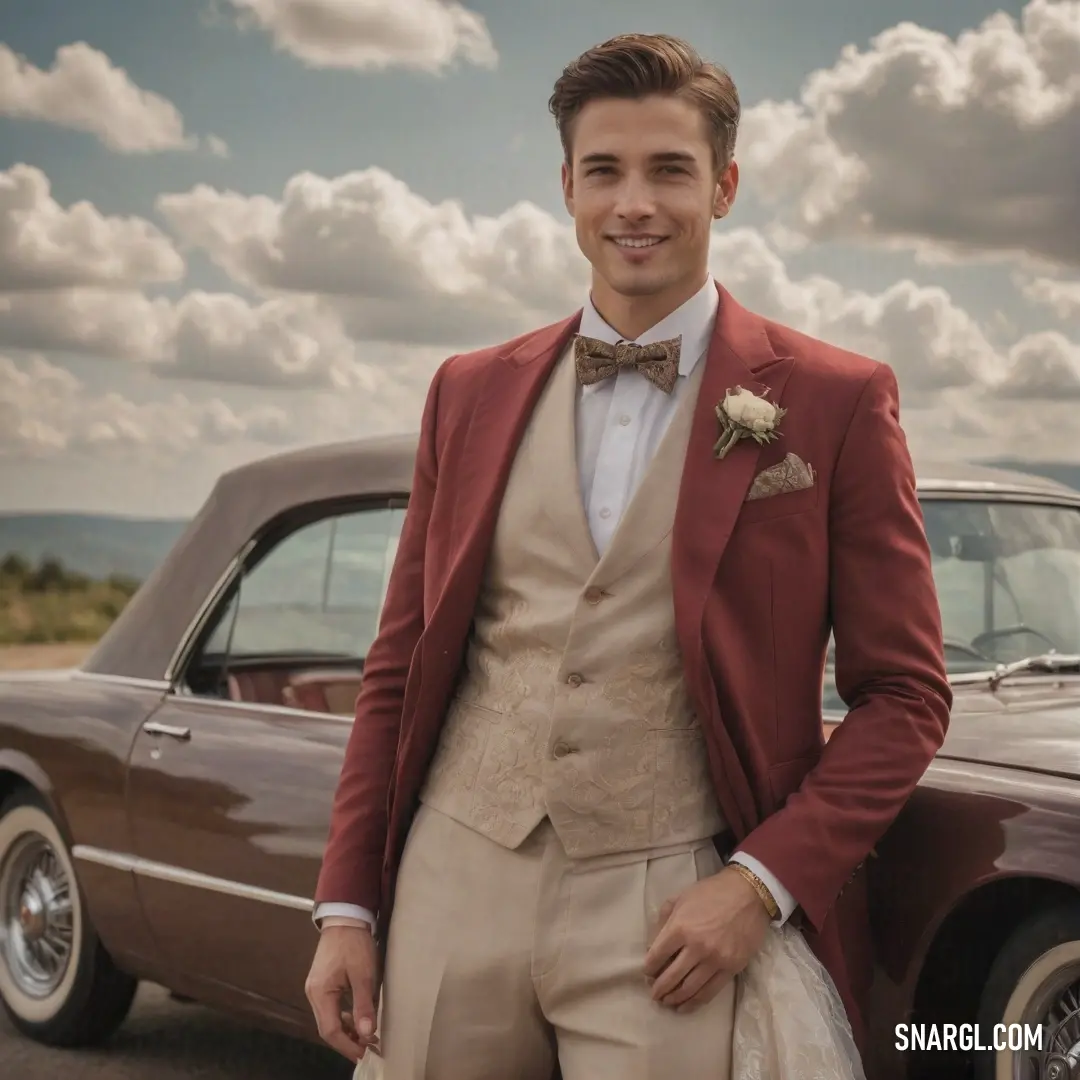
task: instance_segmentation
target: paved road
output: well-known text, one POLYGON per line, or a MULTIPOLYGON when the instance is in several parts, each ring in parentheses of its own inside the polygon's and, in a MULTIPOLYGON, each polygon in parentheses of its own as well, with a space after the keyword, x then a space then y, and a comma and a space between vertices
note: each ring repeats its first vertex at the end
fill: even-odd
POLYGON ((29 1042, 15 1032, 4 1014, 0 1013, 0 1077, 22 1080, 348 1080, 352 1073, 349 1063, 331 1051, 247 1028, 237 1021, 197 1006, 177 1003, 157 986, 143 984, 128 1019, 108 1046, 94 1051, 58 1051, 29 1042))

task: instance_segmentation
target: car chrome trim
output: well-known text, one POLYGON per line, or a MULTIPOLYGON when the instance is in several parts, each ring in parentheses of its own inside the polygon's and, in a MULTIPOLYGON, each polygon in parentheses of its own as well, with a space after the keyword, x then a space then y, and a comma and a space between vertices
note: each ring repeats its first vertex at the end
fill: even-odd
POLYGON ((93 681, 102 681, 115 684, 158 691, 167 691, 170 686, 169 682, 163 679, 153 679, 92 671, 87 671, 80 668, 73 668, 70 674, 72 679, 83 679, 93 681))
POLYGON ((219 893, 241 899, 245 899, 306 912, 313 911, 313 900, 226 879, 88 845, 75 845, 71 852, 75 859, 153 879, 219 893))
POLYGON ((169 687, 174 687, 185 664, 194 642, 205 627, 206 623, 221 598, 230 587, 233 581, 241 571, 245 559, 258 542, 253 536, 241 548, 230 561, 203 601, 175 648, 164 673, 164 679, 169 687))
MULTIPOLYGON (((954 673, 947 676, 949 683, 953 685, 960 686, 987 684, 998 672, 997 668, 988 668, 977 671, 954 673)), ((1045 682, 1058 683, 1064 681, 1071 682, 1080 680, 1080 675, 1070 671, 1056 672, 1035 671, 1024 673, 1024 684, 1037 684, 1041 681, 1045 682)), ((839 710, 834 710, 838 716, 847 714, 839 710)))
POLYGON ((244 712, 250 715, 261 716, 265 714, 295 717, 303 717, 309 720, 314 717, 331 720, 350 725, 354 723, 355 718, 353 714, 332 713, 266 702, 245 701, 195 694, 184 686, 170 688, 172 700, 178 702, 197 703, 201 709, 211 707, 244 712))
POLYGON ((996 502, 1015 502, 1042 506, 1049 505, 1059 508, 1080 508, 1080 490, 1075 494, 1065 491, 1047 491, 1039 488, 1011 487, 1006 488, 992 482, 974 481, 947 481, 935 479, 919 480, 916 485, 919 498, 932 499, 942 501, 964 500, 985 501, 989 498, 996 502))

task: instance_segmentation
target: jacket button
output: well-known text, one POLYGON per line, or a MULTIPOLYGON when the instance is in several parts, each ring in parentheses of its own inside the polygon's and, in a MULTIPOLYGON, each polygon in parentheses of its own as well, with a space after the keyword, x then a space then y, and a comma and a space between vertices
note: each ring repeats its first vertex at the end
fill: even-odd
POLYGON ((599 587, 591 586, 586 590, 584 595, 586 600, 589 604, 597 604, 603 599, 603 592, 599 587))
POLYGON ((568 675, 566 680, 569 685, 573 687, 579 687, 584 681, 582 676, 578 673, 572 673, 568 675))
POLYGON ((553 756, 558 759, 566 756, 572 752, 570 746, 562 741, 558 741, 553 748, 553 756))

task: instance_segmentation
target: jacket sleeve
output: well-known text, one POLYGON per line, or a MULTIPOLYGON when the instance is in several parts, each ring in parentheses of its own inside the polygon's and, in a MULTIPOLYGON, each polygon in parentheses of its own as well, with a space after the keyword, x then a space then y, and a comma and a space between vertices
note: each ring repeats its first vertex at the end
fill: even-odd
POLYGON ((770 868, 793 894, 810 924, 818 931, 844 885, 902 809, 945 738, 953 699, 944 659, 940 611, 911 458, 899 420, 898 386, 891 368, 880 363, 864 386, 837 459, 830 496, 830 604, 835 644, 836 685, 849 710, 797 791, 738 846, 770 868))
POLYGON ((365 659, 362 686, 356 702, 355 716, 332 806, 329 833, 316 891, 315 903, 353 904, 376 914, 380 905, 381 871, 388 824, 387 803, 391 775, 395 769, 406 684, 412 657, 425 625, 425 549, 438 475, 437 438, 439 395, 447 360, 437 371, 429 387, 421 423, 412 487, 376 636, 365 659))

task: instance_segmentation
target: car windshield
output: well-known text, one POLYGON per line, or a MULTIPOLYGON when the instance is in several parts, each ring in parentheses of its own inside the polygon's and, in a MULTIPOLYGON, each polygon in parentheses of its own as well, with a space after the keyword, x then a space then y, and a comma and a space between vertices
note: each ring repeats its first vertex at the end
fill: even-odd
MULTIPOLYGON (((950 675, 991 671, 998 665, 1049 652, 1080 654, 1080 508, 994 500, 924 498, 922 505, 943 622, 946 661, 950 675)), ((825 680, 825 709, 846 709, 834 688, 831 645, 825 680)))

